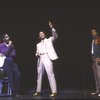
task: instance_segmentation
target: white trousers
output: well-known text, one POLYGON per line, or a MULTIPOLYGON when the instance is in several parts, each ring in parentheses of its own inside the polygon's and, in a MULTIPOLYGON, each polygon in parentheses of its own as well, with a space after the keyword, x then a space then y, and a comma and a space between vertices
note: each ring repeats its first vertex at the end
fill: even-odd
POLYGON ((44 70, 45 69, 47 74, 50 86, 51 90, 52 94, 53 93, 57 92, 56 80, 55 79, 53 68, 53 64, 51 60, 50 59, 47 54, 43 54, 45 55, 41 55, 40 58, 39 63, 38 61, 37 72, 38 73, 37 80, 37 90, 35 91, 40 92, 41 92, 42 78, 44 70))

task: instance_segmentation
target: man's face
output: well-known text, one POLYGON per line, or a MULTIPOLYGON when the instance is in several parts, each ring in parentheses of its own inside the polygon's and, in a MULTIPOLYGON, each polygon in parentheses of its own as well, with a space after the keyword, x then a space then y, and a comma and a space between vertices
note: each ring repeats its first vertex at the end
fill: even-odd
POLYGON ((97 33, 95 29, 94 28, 91 32, 91 33, 94 38, 97 34, 97 33))
POLYGON ((9 35, 7 33, 4 37, 4 41, 7 42, 9 41, 9 35))
POLYGON ((45 33, 43 32, 39 32, 39 37, 41 40, 45 38, 45 33))

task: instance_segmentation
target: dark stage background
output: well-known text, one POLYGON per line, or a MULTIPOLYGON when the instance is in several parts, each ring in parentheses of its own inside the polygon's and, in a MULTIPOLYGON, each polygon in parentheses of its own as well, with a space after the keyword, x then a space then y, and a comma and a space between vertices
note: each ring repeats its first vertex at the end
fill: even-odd
MULTIPOLYGON (((48 25, 48 20, 51 20, 58 33, 59 37, 55 43, 55 48, 58 54, 59 58, 54 64, 55 78, 56 76, 57 84, 59 89, 65 89, 63 88, 70 89, 68 88, 75 89, 94 89, 94 77, 91 65, 92 62, 90 53, 91 41, 91 37, 89 33, 92 27, 96 27, 100 33, 100 7, 98 3, 93 1, 89 2, 79 2, 75 1, 69 2, 65 0, 67 2, 55 0, 48 1, 50 0, 42 1, 44 0, 35 0, 37 1, 31 0, 24 1, 20 0, 14 0, 10 1, 4 0, 1 1, 0 2, 0 34, 1 36, 3 32, 8 32, 11 36, 16 49, 17 55, 15 60, 18 64, 22 75, 21 84, 21 88, 30 87, 36 88, 36 75, 37 77, 36 67, 35 46, 38 41, 38 32, 42 30, 46 32, 48 37, 49 36, 50 36, 51 31, 48 25)), ((43 81, 43 87, 45 88, 49 88, 48 79, 47 81, 47 76, 44 76, 43 81)))

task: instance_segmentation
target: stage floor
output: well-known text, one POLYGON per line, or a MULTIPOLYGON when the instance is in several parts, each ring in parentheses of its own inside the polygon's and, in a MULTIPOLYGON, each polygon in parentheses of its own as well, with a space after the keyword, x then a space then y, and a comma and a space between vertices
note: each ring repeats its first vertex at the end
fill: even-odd
POLYGON ((33 96, 33 94, 35 91, 35 90, 31 88, 26 88, 28 89, 22 89, 22 92, 21 90, 22 97, 20 98, 13 98, 9 96, 2 96, 4 95, 0 96, 0 100, 17 100, 24 99, 25 100, 25 99, 29 100, 32 99, 30 100, 35 99, 100 99, 100 97, 95 96, 91 96, 90 93, 93 91, 85 90, 77 90, 73 89, 75 90, 71 89, 66 89, 58 90, 58 96, 54 97, 49 97, 50 93, 50 92, 51 91, 46 89, 42 90, 41 96, 33 96))

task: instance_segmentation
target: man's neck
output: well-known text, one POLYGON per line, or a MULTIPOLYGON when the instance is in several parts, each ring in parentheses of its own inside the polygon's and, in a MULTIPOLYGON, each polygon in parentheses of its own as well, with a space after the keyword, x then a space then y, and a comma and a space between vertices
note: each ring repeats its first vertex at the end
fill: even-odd
POLYGON ((43 41, 46 39, 44 38, 42 39, 40 40, 43 41))
POLYGON ((94 38, 92 39, 95 39, 99 36, 97 35, 92 37, 94 38))

